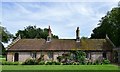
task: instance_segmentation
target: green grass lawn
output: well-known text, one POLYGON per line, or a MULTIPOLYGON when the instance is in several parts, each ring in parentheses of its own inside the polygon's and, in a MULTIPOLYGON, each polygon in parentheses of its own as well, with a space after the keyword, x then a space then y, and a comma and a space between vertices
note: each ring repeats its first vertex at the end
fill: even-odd
POLYGON ((117 65, 113 65, 109 64, 111 65, 4 65, 2 66, 2 70, 119 70, 119 69, 117 65))

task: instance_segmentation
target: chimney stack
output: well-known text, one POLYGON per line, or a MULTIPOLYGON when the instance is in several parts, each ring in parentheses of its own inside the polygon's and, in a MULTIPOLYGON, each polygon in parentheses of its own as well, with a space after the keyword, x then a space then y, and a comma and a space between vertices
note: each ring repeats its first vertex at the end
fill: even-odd
POLYGON ((50 42, 51 40, 51 39, 52 35, 51 37, 52 33, 50 32, 52 32, 50 27, 49 25, 48 32, 47 42, 50 42))
POLYGON ((76 42, 80 42, 80 36, 79 31, 80 33, 79 27, 77 27, 76 34, 76 42))

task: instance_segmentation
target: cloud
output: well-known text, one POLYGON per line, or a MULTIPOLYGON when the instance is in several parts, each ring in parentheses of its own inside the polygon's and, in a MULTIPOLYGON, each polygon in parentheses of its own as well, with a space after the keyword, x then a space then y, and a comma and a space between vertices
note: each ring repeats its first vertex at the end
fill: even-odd
POLYGON ((4 2, 118 2, 120 0, 1 0, 4 2))
POLYGON ((35 25, 38 27, 45 28, 49 26, 50 25, 52 29, 53 34, 55 34, 59 36, 61 38, 67 38, 65 37, 71 38, 75 38, 75 31, 76 27, 80 27, 81 34, 79 35, 84 36, 89 36, 89 38, 92 31, 97 25, 98 22, 107 12, 109 10, 113 7, 117 5, 117 3, 116 2, 110 3, 112 2, 101 2, 103 3, 95 2, 3 2, 2 5, 2 10, 3 18, 2 16, 4 26, 7 27, 7 28, 10 32, 14 34, 20 29, 25 29, 23 28, 29 25, 35 25))

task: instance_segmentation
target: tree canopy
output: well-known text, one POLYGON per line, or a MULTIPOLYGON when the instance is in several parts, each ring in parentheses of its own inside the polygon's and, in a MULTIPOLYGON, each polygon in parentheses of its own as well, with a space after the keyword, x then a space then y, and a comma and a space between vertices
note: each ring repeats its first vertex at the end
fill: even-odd
MULTIPOLYGON (((27 27, 23 29, 25 30, 18 30, 18 33, 17 31, 16 35, 14 39, 20 35, 22 39, 23 38, 31 39, 38 38, 36 39, 42 38, 43 39, 47 39, 48 33, 48 29, 47 28, 41 29, 42 28, 38 28, 35 26, 27 26, 27 27)), ((52 33, 52 38, 53 38, 56 39, 54 38, 58 39, 58 36, 57 35, 53 35, 52 33)))
POLYGON ((92 35, 91 33, 91 38, 95 38, 99 39, 104 38, 106 37, 106 33, 110 39, 116 46, 120 46, 120 6, 118 5, 119 6, 114 8, 110 11, 103 17, 101 19, 99 22, 98 27, 97 27, 94 29, 92 35))
POLYGON ((2 43, 2 42, 7 43, 13 36, 13 35, 9 33, 5 27, 0 26, 0 56, 1 54, 4 55, 5 53, 5 49, 2 43))
POLYGON ((5 27, 0 26, 0 33, 1 37, 0 37, 2 42, 7 43, 13 36, 13 35, 9 33, 5 27))

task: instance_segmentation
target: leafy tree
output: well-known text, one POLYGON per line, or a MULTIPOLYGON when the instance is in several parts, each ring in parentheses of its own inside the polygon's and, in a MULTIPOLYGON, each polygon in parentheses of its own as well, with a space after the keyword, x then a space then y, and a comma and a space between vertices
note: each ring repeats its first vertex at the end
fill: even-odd
POLYGON ((0 26, 0 51, 1 53, 0 54, 4 55, 5 53, 5 49, 2 43, 2 42, 6 43, 14 36, 8 32, 5 27, 0 26))
POLYGON ((0 26, 0 33, 1 37, 0 38, 2 42, 6 43, 14 36, 8 32, 5 27, 0 26))
POLYGON ((88 37, 83 37, 85 36, 81 37, 81 39, 88 39, 88 37))
MULTIPOLYGON (((21 35, 21 38, 29 38, 27 39, 31 38, 29 39, 40 38, 47 39, 48 33, 48 29, 46 28, 42 29, 40 28, 36 28, 36 26, 29 26, 27 27, 23 30, 18 30, 17 34, 16 32, 16 37, 14 37, 14 39, 20 35, 21 35)), ((58 40, 58 36, 52 34, 52 38, 57 38, 58 40)))
POLYGON ((112 10, 107 13, 104 17, 102 17, 98 25, 99 26, 94 29, 92 35, 91 33, 91 38, 97 38, 98 39, 105 38, 107 33, 108 36, 111 40, 116 46, 120 46, 120 6, 113 8, 112 10))

